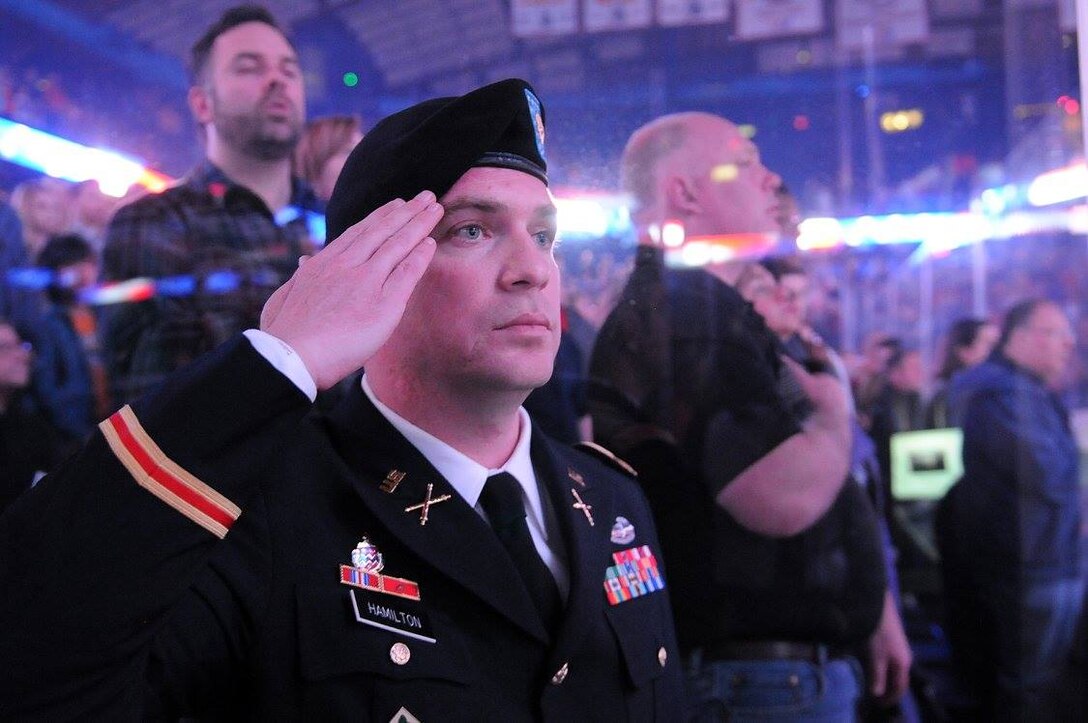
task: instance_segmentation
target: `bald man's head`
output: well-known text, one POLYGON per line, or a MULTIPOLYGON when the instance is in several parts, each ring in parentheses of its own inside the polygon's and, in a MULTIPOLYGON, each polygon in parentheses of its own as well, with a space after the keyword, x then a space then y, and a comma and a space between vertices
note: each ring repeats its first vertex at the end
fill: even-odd
POLYGON ((762 166, 756 146, 741 134, 737 126, 725 119, 708 113, 690 112, 660 117, 638 129, 629 140, 621 161, 621 184, 631 198, 633 218, 641 227, 670 220, 682 222, 689 236, 752 233, 776 233, 778 229, 776 191, 782 180, 762 166))

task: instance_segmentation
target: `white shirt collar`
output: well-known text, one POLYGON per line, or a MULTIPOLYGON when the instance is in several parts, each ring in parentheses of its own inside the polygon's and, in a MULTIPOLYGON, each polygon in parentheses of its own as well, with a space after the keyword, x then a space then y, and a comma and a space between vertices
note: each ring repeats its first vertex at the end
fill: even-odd
POLYGON ((523 489, 530 516, 539 522, 542 530, 544 516, 537 482, 530 454, 532 428, 528 413, 522 406, 518 408, 519 426, 519 437, 513 452, 506 462, 498 469, 488 469, 453 447, 400 416, 377 398, 364 374, 362 378, 362 389, 371 402, 395 429, 405 437, 472 507, 480 511, 478 501, 487 477, 500 472, 508 472, 516 478, 523 489))

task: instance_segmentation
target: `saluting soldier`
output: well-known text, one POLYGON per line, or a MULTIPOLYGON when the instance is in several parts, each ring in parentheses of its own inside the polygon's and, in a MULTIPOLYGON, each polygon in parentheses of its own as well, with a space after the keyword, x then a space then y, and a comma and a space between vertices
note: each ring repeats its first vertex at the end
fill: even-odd
POLYGON ((636 483, 612 462, 558 445, 534 428, 520 403, 550 376, 559 340, 559 276, 553 255, 557 212, 547 186, 543 108, 529 84, 512 78, 458 97, 426 101, 381 121, 351 154, 328 207, 329 243, 269 299, 260 324, 173 376, 163 388, 112 415, 77 456, 14 504, 0 521, 0 632, 0 719, 129 719, 189 716, 321 720, 671 720, 681 713, 678 656, 656 532, 636 483), (315 394, 366 365, 363 380, 328 417, 310 410, 315 394))

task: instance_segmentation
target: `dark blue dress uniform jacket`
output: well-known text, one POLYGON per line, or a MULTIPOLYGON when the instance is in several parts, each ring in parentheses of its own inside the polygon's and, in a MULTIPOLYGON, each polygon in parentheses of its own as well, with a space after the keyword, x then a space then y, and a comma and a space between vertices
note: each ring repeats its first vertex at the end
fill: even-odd
MULTIPOLYGON (((602 585, 614 551, 646 545, 662 559, 651 519, 636 483, 586 455, 560 446, 534 430, 533 461, 556 513, 572 581, 566 612, 554 638, 546 632, 517 572, 487 524, 356 389, 328 419, 311 415, 307 399, 240 336, 132 406, 127 437, 147 468, 176 471, 191 494, 218 502, 224 522, 195 523, 188 502, 150 493, 155 481, 139 483, 99 431, 82 451, 13 505, 0 521, 0 720, 89 720, 177 719, 179 715, 270 720, 410 720, 404 712, 420 720, 674 720, 681 716, 680 668, 666 589, 610 606, 602 585), (351 565, 350 553, 364 536, 384 555, 384 574, 419 583, 416 617, 428 626, 432 643, 358 622, 349 587, 340 583, 340 565, 351 565), (427 483, 454 498, 431 508, 426 526, 403 508, 424 500, 427 483), (628 518, 637 535, 628 545, 612 544, 609 531, 618 515, 628 518), (594 526, 572 505, 571 487, 592 507, 594 526), (380 489, 391 469, 405 473, 393 492, 380 489)), ((403 599, 374 592, 371 599, 399 606, 403 599)))

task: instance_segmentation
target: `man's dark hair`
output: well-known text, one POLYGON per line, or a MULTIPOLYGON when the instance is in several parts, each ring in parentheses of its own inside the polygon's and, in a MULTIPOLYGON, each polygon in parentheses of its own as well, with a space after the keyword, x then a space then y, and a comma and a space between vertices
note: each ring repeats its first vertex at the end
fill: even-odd
POLYGON ((66 234, 51 237, 40 252, 37 258, 37 265, 41 267, 55 271, 67 266, 93 259, 95 255, 95 251, 88 241, 78 234, 66 234))
POLYGON ((766 257, 759 262, 774 278, 776 282, 781 280, 782 276, 793 275, 807 276, 807 272, 799 258, 792 256, 778 256, 774 257, 766 257))
POLYGON ((1031 318, 1039 307, 1054 303, 1047 298, 1035 297, 1020 301, 1011 307, 1006 313, 1003 320, 1000 336, 994 349, 1004 352, 1013 332, 1029 323, 1031 318))
POLYGON ((273 16, 265 7, 258 5, 241 5, 226 10, 216 23, 209 27, 201 38, 192 46, 190 54, 190 80, 193 85, 198 85, 203 81, 207 63, 213 46, 217 38, 224 33, 240 25, 251 22, 263 23, 286 35, 273 16))
POLYGON ((964 368, 964 364, 960 359, 958 352, 973 345, 982 328, 989 324, 987 320, 979 318, 962 318, 955 321, 949 330, 945 344, 944 357, 937 377, 942 380, 947 381, 957 372, 964 368))
POLYGON ((78 234, 65 234, 51 237, 37 256, 37 266, 53 271, 54 275, 46 290, 47 297, 54 303, 68 304, 75 300, 75 293, 56 274, 60 269, 79 263, 96 259, 96 253, 88 241, 78 234))
POLYGON ((891 348, 891 353, 886 364, 886 368, 889 372, 899 367, 909 355, 919 352, 917 348, 901 343, 891 348))

